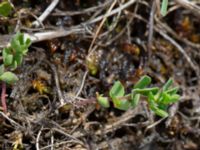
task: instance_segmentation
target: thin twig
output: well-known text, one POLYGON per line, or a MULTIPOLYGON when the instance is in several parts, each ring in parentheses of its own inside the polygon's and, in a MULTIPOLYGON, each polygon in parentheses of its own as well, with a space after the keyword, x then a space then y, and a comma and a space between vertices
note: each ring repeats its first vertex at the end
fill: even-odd
POLYGON ((199 18, 200 16, 200 7, 199 6, 194 4, 191 2, 187 0, 175 0, 175 2, 179 4, 179 5, 184 7, 184 8, 188 9, 195 15, 199 18))
POLYGON ((51 133, 51 150, 54 150, 54 138, 52 130, 50 131, 51 133))
MULTIPOLYGON (((124 32, 130 28, 130 27, 129 27, 132 22, 133 22, 135 17, 134 14, 136 14, 136 13, 138 9, 138 4, 137 2, 135 9, 134 8, 134 12, 135 13, 131 14, 131 17, 129 21, 127 22, 126 27, 121 30, 120 33, 115 36, 111 39, 105 43, 105 46, 107 46, 114 42, 115 41, 122 36, 124 32)), ((125 9, 124 13, 125 15, 129 15, 127 11, 125 9)), ((131 41, 129 36, 128 41, 130 42, 131 41)), ((132 29, 134 27, 132 26, 131 26, 132 29)), ((129 34, 128 32, 127 34, 129 34)))
POLYGON ((84 143, 75 137, 73 137, 73 136, 69 134, 64 131, 57 128, 52 128, 52 130, 60 133, 66 136, 67 137, 72 139, 78 142, 79 144, 84 145, 84 143))
POLYGON ((76 28, 71 28, 64 30, 63 29, 59 30, 52 31, 40 32, 32 34, 26 34, 24 35, 29 36, 33 44, 34 43, 39 42, 41 41, 53 39, 55 38, 67 36, 71 34, 83 33, 85 31, 84 28, 79 28, 79 26, 74 27, 76 28))
MULTIPOLYGON (((121 15, 121 11, 119 12, 118 13, 116 17, 112 17, 114 18, 111 24, 109 25, 108 30, 103 33, 99 35, 99 39, 102 39, 105 35, 105 37, 108 36, 109 38, 108 34, 109 36, 109 33, 115 29, 117 25, 119 20, 120 20, 121 15)), ((121 5, 120 3, 119 5, 121 5)))
POLYGON ((160 123, 165 119, 167 118, 165 117, 166 118, 161 118, 161 119, 148 126, 147 127, 145 130, 145 132, 150 129, 156 126, 160 123))
POLYGON ((2 86, 1 97, 1 101, 4 113, 7 113, 7 109, 6 100, 6 84, 3 80, 2 82, 2 86))
POLYGON ((64 11, 54 10, 57 12, 51 14, 54 16, 71 16, 85 14, 89 13, 94 12, 97 10, 102 9, 100 8, 104 8, 112 2, 112 0, 109 0, 104 3, 98 6, 95 6, 88 8, 78 11, 64 11))
POLYGON ((85 83, 86 78, 88 74, 88 72, 87 70, 84 74, 81 85, 79 90, 73 99, 74 100, 79 97, 79 96, 81 93, 85 83))
POLYGON ((156 6, 156 1, 153 0, 152 4, 153 2, 150 14, 149 23, 149 28, 148 32, 149 30, 148 38, 148 42, 147 46, 148 52, 148 59, 152 58, 151 57, 151 50, 153 37, 153 33, 154 29, 153 31, 154 23, 154 17, 156 6))
POLYGON ((117 121, 110 124, 106 125, 103 131, 103 134, 102 131, 103 130, 97 130, 95 134, 97 135, 104 134, 106 134, 114 131, 118 129, 122 126, 125 124, 123 123, 125 123, 131 119, 136 116, 138 109, 139 108, 134 108, 136 109, 131 109, 127 111, 120 117, 118 118, 120 119, 116 120, 117 121))
POLYGON ((63 106, 65 104, 64 99, 60 86, 58 76, 57 70, 54 64, 47 61, 48 64, 51 68, 53 72, 54 76, 54 78, 56 86, 57 91, 61 106, 63 106))
POLYGON ((111 11, 115 5, 117 1, 118 0, 115 0, 110 7, 106 13, 98 28, 97 27, 97 31, 96 31, 93 39, 89 47, 89 51, 88 49, 89 55, 92 53, 90 53, 92 49, 96 39, 103 25, 107 18, 107 16, 111 11))
MULTIPOLYGON (((164 32, 162 30, 162 26, 161 28, 158 24, 158 26, 155 26, 154 29, 157 33, 159 33, 162 37, 168 41, 174 46, 176 47, 179 52, 183 55, 190 66, 197 74, 198 76, 199 72, 199 68, 195 66, 195 65, 192 61, 191 59, 187 54, 183 48, 174 40, 164 32)), ((139 15, 135 15, 135 17, 147 23, 148 21, 141 16, 139 15)))
POLYGON ((10 118, 4 113, 1 111, 0 110, 0 114, 5 118, 13 125, 18 127, 19 128, 23 129, 23 126, 22 126, 10 118))
MULTIPOLYGON (((62 29, 60 30, 48 31, 32 33, 24 33, 25 36, 30 38, 33 44, 34 43, 46 40, 48 40, 56 38, 63 37, 67 36, 71 34, 84 33, 85 29, 79 25, 77 26, 72 27, 74 28, 65 29, 67 30, 62 29)), ((7 35, 1 35, 0 38, 0 48, 3 48, 7 46, 10 40, 13 36, 13 34, 7 35)))
POLYGON ((53 0, 51 3, 42 14, 38 19, 38 20, 35 21, 31 24, 34 26, 38 27, 40 24, 41 21, 42 23, 53 10, 56 6, 58 4, 59 0, 53 0))
POLYGON ((169 117, 168 117, 166 122, 165 123, 167 127, 171 124, 172 120, 177 112, 178 108, 178 103, 176 103, 172 105, 169 110, 169 117))
POLYGON ((123 4, 124 5, 119 5, 121 6, 117 8, 112 10, 109 14, 103 15, 100 16, 90 21, 86 22, 86 25, 89 24, 87 25, 95 23, 101 20, 105 17, 106 18, 118 13, 118 12, 123 10, 127 8, 137 1, 138 0, 129 0, 129 1, 123 4))
POLYGON ((161 27, 163 28, 161 29, 164 29, 168 32, 175 38, 180 41, 186 43, 187 45, 197 49, 200 50, 200 44, 194 43, 190 41, 185 38, 181 37, 171 28, 166 24, 162 22, 157 18, 156 19, 156 23, 161 27))
MULTIPOLYGON (((71 140, 67 141, 63 141, 58 143, 52 144, 54 145, 50 144, 44 147, 40 148, 40 150, 48 149, 53 146, 55 147, 66 144, 71 143, 75 144, 79 144, 80 143, 74 140, 71 140)), ((65 148, 66 148, 66 147, 65 146, 65 148)))
POLYGON ((39 142, 40 136, 42 132, 43 128, 43 126, 42 126, 37 135, 36 142, 36 150, 40 150, 39 146, 39 142))
POLYGON ((155 28, 155 29, 162 37, 168 41, 174 46, 175 46, 180 53, 183 54, 183 55, 189 64, 192 69, 196 72, 198 73, 196 74, 199 74, 198 67, 196 67, 194 63, 193 63, 191 59, 187 54, 183 48, 174 40, 172 38, 162 31, 162 29, 155 28))
MULTIPOLYGON (((92 20, 90 20, 80 24, 81 25, 74 26, 65 30, 64 29, 52 31, 48 31, 35 33, 33 34, 25 33, 26 36, 30 37, 30 38, 32 41, 32 43, 41 42, 39 41, 49 40, 55 38, 67 36, 71 34, 83 33, 85 31, 85 27, 89 25, 93 24, 101 20, 105 17, 107 17, 106 18, 115 14, 125 9, 130 6, 137 1, 135 0, 130 0, 119 7, 115 9, 113 9, 110 13, 106 15, 102 15, 92 20)), ((2 35, 4 36, 0 36, 0 48, 2 48, 6 47, 9 41, 13 35, 2 35)))

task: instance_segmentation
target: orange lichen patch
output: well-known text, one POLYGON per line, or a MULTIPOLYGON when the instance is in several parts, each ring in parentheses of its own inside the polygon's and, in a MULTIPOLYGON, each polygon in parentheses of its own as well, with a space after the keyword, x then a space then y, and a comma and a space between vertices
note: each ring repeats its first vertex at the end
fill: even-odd
POLYGON ((60 49, 61 44, 59 40, 58 39, 54 39, 49 41, 48 40, 47 45, 51 53, 53 53, 57 51, 58 49, 59 47, 60 49))
POLYGON ((178 20, 178 25, 176 26, 176 30, 179 35, 181 36, 189 39, 191 35, 194 31, 195 30, 194 26, 193 21, 192 21, 190 16, 184 16, 180 19, 176 19, 178 20))
POLYGON ((136 44, 124 43, 122 45, 122 50, 130 54, 138 56, 139 55, 141 50, 140 49, 136 44))
POLYGON ((135 76, 140 77, 143 75, 144 75, 144 69, 142 68, 138 68, 135 73, 135 76))
POLYGON ((200 41, 200 35, 198 34, 193 34, 190 36, 190 40, 195 43, 199 43, 200 41))
POLYGON ((185 16, 187 17, 184 17, 181 23, 182 30, 186 32, 190 32, 193 28, 193 26, 192 22, 189 17, 190 16, 185 16))
POLYGON ((33 80, 32 83, 32 87, 36 90, 41 94, 48 93, 49 91, 49 90, 46 84, 44 83, 40 80, 33 80))

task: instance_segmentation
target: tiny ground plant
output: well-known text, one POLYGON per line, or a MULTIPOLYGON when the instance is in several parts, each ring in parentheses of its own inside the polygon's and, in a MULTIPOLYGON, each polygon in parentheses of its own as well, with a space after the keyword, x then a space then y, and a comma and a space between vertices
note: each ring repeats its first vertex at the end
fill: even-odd
POLYGON ((9 16, 12 10, 12 7, 10 2, 8 1, 2 1, 4 2, 0 2, 0 16, 7 17, 9 16))
POLYGON ((161 9, 161 15, 164 16, 167 14, 168 0, 162 0, 161 9))
POLYGON ((21 65, 24 55, 26 55, 26 54, 31 43, 31 41, 29 38, 25 37, 23 33, 18 32, 11 40, 10 44, 7 47, 3 49, 2 53, 3 59, 3 63, 0 67, 0 80, 2 83, 2 88, 1 99, 4 111, 5 113, 7 109, 5 102, 5 95, 6 84, 14 84, 18 79, 16 75, 11 71, 13 71, 20 65, 21 65))
MULTIPOLYGON (((173 79, 170 79, 166 82, 162 88, 154 87, 146 87, 151 84, 151 79, 150 77, 145 75, 134 85, 132 90, 131 93, 125 95, 125 89, 123 85, 122 85, 120 81, 116 81, 112 87, 109 92, 109 96, 115 108, 122 110, 127 110, 130 108, 135 108, 138 104, 141 96, 143 96, 147 97, 147 101, 150 109, 154 112, 159 116, 163 117, 167 117, 168 115, 167 110, 169 106, 170 105, 178 101, 180 97, 181 96, 177 94, 179 88, 177 87, 171 87, 173 83, 173 79)), ((109 98, 99 94, 97 92, 97 100, 100 105, 107 108, 111 106, 110 105, 109 98)))

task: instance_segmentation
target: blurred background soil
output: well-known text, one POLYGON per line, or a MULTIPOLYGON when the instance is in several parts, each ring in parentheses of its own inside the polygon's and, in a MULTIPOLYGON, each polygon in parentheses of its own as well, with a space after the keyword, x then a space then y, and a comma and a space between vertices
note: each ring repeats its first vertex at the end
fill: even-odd
POLYGON ((7 150, 13 149, 18 150, 50 150, 123 150, 196 150, 200 149, 200 48, 200 2, 196 0, 179 0, 169 1, 168 12, 166 16, 160 16, 160 0, 59 0, 58 3, 48 15, 46 19, 37 25, 33 23, 54 0, 13 0, 14 11, 6 18, 0 17, 1 44, 6 41, 5 35, 13 35, 17 31, 31 34, 42 33, 49 31, 56 31, 45 39, 33 43, 24 59, 23 64, 15 72, 20 79, 15 85, 7 87, 7 97, 8 113, 4 114, 1 110, 0 119, 0 149, 7 150), (160 86, 171 77, 180 88, 179 93, 181 97, 178 103, 169 107, 169 115, 167 119, 160 118, 150 111, 146 101, 142 100, 135 109, 126 111, 117 110, 112 106, 108 109, 100 107, 96 102, 96 91, 108 97, 108 91, 116 80, 120 80, 128 91, 137 82, 142 75, 148 75, 152 77, 154 85, 160 86), (71 33, 62 36, 59 31, 66 31, 71 33))

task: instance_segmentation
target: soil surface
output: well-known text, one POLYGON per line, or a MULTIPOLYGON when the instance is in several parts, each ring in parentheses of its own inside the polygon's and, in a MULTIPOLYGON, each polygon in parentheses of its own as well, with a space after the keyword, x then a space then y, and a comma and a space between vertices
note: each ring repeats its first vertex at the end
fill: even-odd
POLYGON ((70 1, 60 0, 44 20, 38 23, 36 19, 42 15, 47 7, 58 0, 13 0, 12 3, 14 7, 12 13, 7 17, 0 17, 1 46, 11 39, 5 37, 13 36, 18 31, 32 35, 42 36, 46 32, 55 32, 40 40, 34 40, 27 54, 24 58, 23 64, 14 71, 20 80, 12 86, 7 86, 7 102, 8 112, 0 111, 0 149, 5 150, 110 150, 194 150, 200 149, 200 34, 200 2, 196 0, 178 0, 170 1, 166 16, 160 15, 161 0, 96 0, 76 0, 70 1), (168 108, 169 117, 164 119, 157 116, 149 109, 147 101, 142 99, 135 109, 124 111, 114 108, 112 103, 110 108, 104 108, 97 104, 96 93, 101 93, 105 96, 109 96, 109 90, 116 80, 120 80, 128 91, 144 75, 149 75, 152 79, 152 84, 161 87, 170 77, 174 79, 175 85, 180 87, 179 93, 181 97, 179 101, 168 108))

